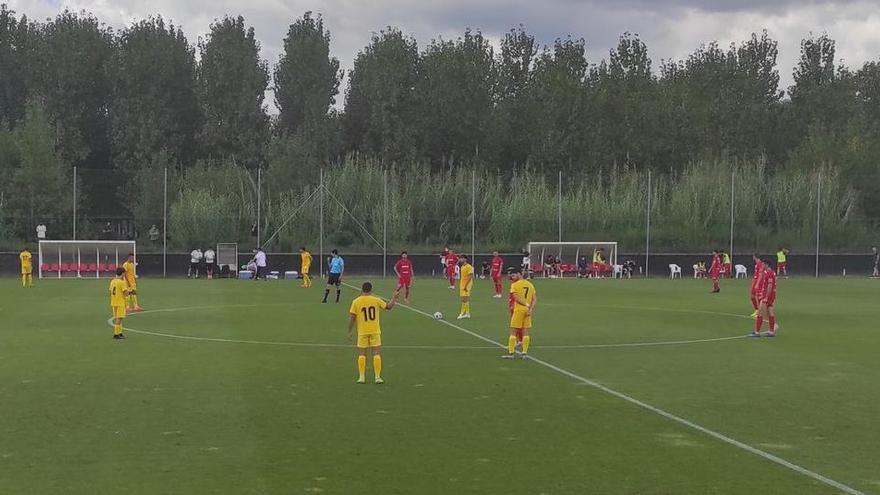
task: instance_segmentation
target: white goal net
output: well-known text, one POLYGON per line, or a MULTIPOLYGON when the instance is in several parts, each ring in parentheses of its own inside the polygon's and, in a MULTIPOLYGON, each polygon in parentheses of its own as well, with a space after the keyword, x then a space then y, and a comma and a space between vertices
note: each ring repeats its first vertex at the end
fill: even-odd
POLYGON ((614 266, 618 265, 618 242, 529 242, 526 249, 529 254, 529 270, 536 276, 563 277, 612 275, 614 266), (604 259, 604 267, 594 266, 594 257, 598 254, 604 259))
POLYGON ((40 279, 53 278, 100 278, 113 277, 117 268, 123 264, 129 253, 134 254, 136 264, 136 241, 91 241, 85 240, 79 241, 45 240, 39 242, 38 263, 38 273, 40 279))

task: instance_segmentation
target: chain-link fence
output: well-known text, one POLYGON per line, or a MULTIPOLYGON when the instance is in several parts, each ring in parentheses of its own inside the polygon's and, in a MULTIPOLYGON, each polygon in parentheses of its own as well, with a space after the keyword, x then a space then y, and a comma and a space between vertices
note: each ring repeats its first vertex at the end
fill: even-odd
POLYGON ((772 259, 781 247, 798 257, 797 274, 819 274, 824 253, 844 253, 864 257, 865 271, 870 269, 870 250, 877 242, 877 225, 866 214, 866 204, 832 168, 818 168, 807 173, 770 172, 760 164, 734 166, 696 166, 672 175, 619 168, 597 174, 550 174, 525 171, 504 174, 465 168, 437 172, 385 167, 353 162, 301 174, 298 181, 289 185, 272 173, 233 167, 197 168, 182 173, 173 169, 145 169, 131 176, 116 170, 78 168, 73 171, 63 214, 45 218, 37 211, 2 218, 7 250, 37 238, 37 226, 45 225, 47 239, 136 240, 139 253, 184 253, 221 242, 238 242, 243 253, 260 244, 269 252, 294 253, 303 245, 320 256, 334 247, 349 253, 395 256, 404 249, 416 253, 437 253, 445 247, 464 253, 499 251, 517 253, 530 241, 617 241, 622 258, 633 259, 649 273, 653 255, 675 253, 704 254, 720 248, 734 254, 734 263, 750 264, 750 253, 758 252, 772 259))

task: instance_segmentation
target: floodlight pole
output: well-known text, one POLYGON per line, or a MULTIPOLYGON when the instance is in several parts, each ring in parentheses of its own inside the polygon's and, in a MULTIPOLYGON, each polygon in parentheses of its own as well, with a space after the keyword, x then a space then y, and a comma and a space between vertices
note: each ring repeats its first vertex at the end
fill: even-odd
POLYGON ((651 206, 651 171, 649 168, 648 173, 647 202, 646 215, 646 241, 645 264, 645 277, 648 278, 649 274, 649 257, 650 235, 651 206))
POLYGON ((820 171, 817 176, 817 204, 816 237, 815 260, 815 277, 819 278, 819 261, 820 239, 820 222, 821 190, 822 176, 820 171))
POLYGON ((76 228, 77 202, 77 168, 75 165, 73 168, 73 199, 72 210, 73 214, 72 221, 72 239, 76 240, 77 229, 76 228))
POLYGON ((472 209, 471 213, 472 227, 472 235, 471 258, 471 263, 475 263, 475 221, 476 217, 475 212, 476 181, 476 174, 475 169, 472 169, 472 198, 471 205, 472 209))
MULTIPOLYGON (((163 278, 167 277, 167 204, 167 167, 165 167, 163 177, 163 278)), ((238 262, 236 258, 236 267, 238 262)))
POLYGON ((261 247, 260 240, 261 242, 261 176, 261 168, 258 168, 257 193, 257 226, 256 233, 257 247, 261 247))
POLYGON ((384 205, 383 210, 383 278, 387 278, 387 223, 388 201, 388 178, 387 169, 383 169, 383 201, 384 205))
POLYGON ((729 254, 732 258, 733 254, 734 240, 734 212, 735 208, 734 204, 735 198, 735 190, 734 186, 735 182, 735 168, 731 173, 731 181, 730 185, 731 189, 730 204, 730 231, 729 250, 729 254))
POLYGON ((323 251, 324 211, 324 195, 323 168, 320 169, 319 188, 319 261, 320 259, 319 268, 319 274, 322 279, 323 277, 323 270, 324 264, 323 251))
POLYGON ((557 190, 558 208, 558 242, 562 242, 562 193, 562 172, 561 169, 558 173, 558 186, 557 190))

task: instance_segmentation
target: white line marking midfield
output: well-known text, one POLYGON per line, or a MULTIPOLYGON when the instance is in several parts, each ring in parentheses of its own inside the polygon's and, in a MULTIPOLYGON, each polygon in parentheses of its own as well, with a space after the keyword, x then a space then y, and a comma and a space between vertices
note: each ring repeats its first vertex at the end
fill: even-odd
MULTIPOLYGON (((528 359, 538 364, 577 381, 590 386, 637 406, 733 446, 756 455, 851 495, 867 495, 866 493, 793 463, 773 454, 764 451, 722 434, 714 431, 625 394, 583 377, 553 364, 530 355, 528 359)), ((502 349, 506 349, 506 346, 498 342, 445 320, 435 320, 459 331, 502 349)), ((399 304, 403 307, 422 315, 433 319, 432 315, 411 306, 399 304)), ((344 283, 348 287, 359 291, 359 288, 344 283)))

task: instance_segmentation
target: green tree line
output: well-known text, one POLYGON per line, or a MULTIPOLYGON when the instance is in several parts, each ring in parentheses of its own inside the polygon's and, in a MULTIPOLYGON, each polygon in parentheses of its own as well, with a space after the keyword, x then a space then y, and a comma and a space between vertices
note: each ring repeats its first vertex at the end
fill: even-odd
MULTIPOLYGON (((805 216, 778 221, 780 213, 804 215, 816 192, 803 185, 828 180, 828 216, 844 226, 835 241, 842 248, 861 248, 880 218, 880 60, 849 69, 835 55, 835 41, 822 34, 804 38, 791 87, 780 88, 776 43, 765 31, 725 47, 709 41, 683 60, 652 61, 646 44, 636 35, 625 32, 604 59, 587 60, 585 39, 565 35, 546 47, 522 26, 512 28, 494 48, 479 30, 467 29, 455 39, 436 38, 423 47, 398 27, 383 28, 355 57, 344 96, 339 91, 342 74, 322 17, 307 12, 290 23, 279 60, 263 61, 253 28, 240 15, 214 20, 206 37, 189 41, 180 27, 156 15, 115 32, 90 13, 65 11, 42 23, 34 20, 0 5, 0 170, 8 179, 0 184, 0 237, 19 240, 29 237, 37 221, 50 222, 50 232, 70 232, 72 168, 90 172, 102 180, 78 180, 77 211, 86 238, 90 219, 132 220, 142 234, 162 217, 162 173, 169 170, 173 211, 168 233, 177 244, 246 237, 256 217, 256 170, 264 177, 262 229, 271 230, 316 186, 320 168, 342 183, 354 176, 371 181, 362 187, 375 192, 375 177, 391 174, 394 243, 413 245, 459 241, 462 218, 460 197, 432 203, 425 198, 448 197, 474 169, 480 179, 481 242, 517 244, 538 236, 550 221, 541 217, 555 210, 553 187, 558 171, 566 176, 563 209, 571 212, 564 233, 636 240, 644 216, 642 184, 649 170, 655 175, 657 207, 670 232, 657 238, 660 249, 703 249, 706 242, 717 242, 730 204, 721 201, 731 171, 744 178, 738 187, 754 208, 746 215, 756 243, 804 242, 805 216), (267 90, 271 90, 278 115, 268 111, 267 90), (763 198, 784 190, 784 197, 763 198)), ((341 242, 370 244, 358 233, 335 233, 341 242)), ((370 223, 381 202, 359 209, 370 223)), ((336 228, 351 227, 339 216, 336 228)))

